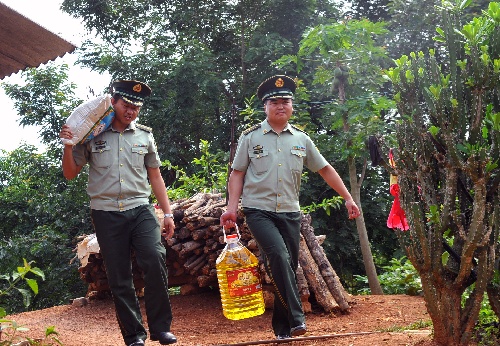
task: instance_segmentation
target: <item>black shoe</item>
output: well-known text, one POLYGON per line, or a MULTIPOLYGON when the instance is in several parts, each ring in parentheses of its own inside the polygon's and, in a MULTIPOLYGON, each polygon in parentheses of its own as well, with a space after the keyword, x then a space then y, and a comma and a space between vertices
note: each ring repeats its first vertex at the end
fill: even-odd
POLYGON ((167 345, 172 344, 177 342, 175 335, 170 332, 161 332, 159 333, 151 333, 150 338, 153 341, 159 341, 161 345, 167 345))
POLYGON ((290 335, 284 334, 282 335, 277 335, 276 338, 277 340, 290 339, 291 337, 290 335))
POLYGON ((129 346, 144 346, 145 344, 143 340, 141 339, 137 339, 137 340, 128 345, 129 346))
POLYGON ((307 324, 303 323, 295 327, 291 328, 291 337, 300 336, 306 333, 307 332, 306 325, 307 324))

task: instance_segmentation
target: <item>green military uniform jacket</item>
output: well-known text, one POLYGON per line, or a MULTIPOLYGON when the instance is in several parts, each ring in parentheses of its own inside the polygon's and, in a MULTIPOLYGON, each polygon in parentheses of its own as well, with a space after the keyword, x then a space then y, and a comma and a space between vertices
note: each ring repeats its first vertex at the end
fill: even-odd
POLYGON ((146 167, 156 168, 162 166, 157 150, 153 135, 150 128, 139 124, 132 123, 121 133, 113 129, 112 125, 105 131, 87 143, 74 146, 73 151, 75 161, 77 165, 82 166, 89 162, 89 178, 87 192, 91 199, 91 209, 110 211, 124 211, 149 203, 149 198, 151 194, 151 189, 147 177, 146 167))
POLYGON ((283 131, 279 134, 274 131, 265 119, 263 122, 243 132, 239 139, 236 153, 232 165, 233 169, 246 172, 242 195, 242 206, 276 212, 296 212, 300 211, 299 197, 301 177, 304 166, 315 172, 329 164, 321 154, 308 135, 293 125, 288 124, 283 131))

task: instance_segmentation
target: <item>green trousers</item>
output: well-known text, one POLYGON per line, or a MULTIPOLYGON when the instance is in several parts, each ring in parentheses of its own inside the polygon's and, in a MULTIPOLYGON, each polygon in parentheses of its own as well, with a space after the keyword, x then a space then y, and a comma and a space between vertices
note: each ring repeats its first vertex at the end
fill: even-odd
POLYGON ((123 338, 127 345, 138 339, 146 340, 147 336, 133 282, 131 256, 131 250, 134 250, 137 262, 144 275, 144 297, 147 320, 150 333, 169 332, 172 320, 172 314, 168 291, 166 260, 166 250, 161 241, 160 226, 151 205, 144 205, 123 212, 91 210, 91 216, 97 238, 106 268, 107 279, 112 293, 116 314, 123 338))
POLYGON ((275 335, 290 335, 290 329, 305 322, 305 317, 303 311, 297 284, 296 273, 298 262, 300 235, 300 212, 282 213, 270 212, 252 208, 244 208, 243 211, 245 215, 247 224, 261 251, 265 256, 266 269, 273 282, 275 293, 274 306, 272 320, 272 325, 275 335))

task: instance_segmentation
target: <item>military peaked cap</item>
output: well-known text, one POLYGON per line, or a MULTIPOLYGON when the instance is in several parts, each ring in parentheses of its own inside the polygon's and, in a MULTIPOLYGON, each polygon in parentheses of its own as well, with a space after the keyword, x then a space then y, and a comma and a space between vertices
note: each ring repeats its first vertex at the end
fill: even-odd
POLYGON ((261 83, 257 90, 257 97, 263 101, 263 102, 269 99, 286 98, 293 98, 293 93, 295 92, 296 86, 294 79, 284 75, 276 75, 267 79, 261 83))
POLYGON ((150 96, 152 91, 150 87, 145 83, 133 80, 118 80, 112 83, 113 94, 119 94, 125 102, 132 104, 136 106, 142 106, 146 97, 150 96))

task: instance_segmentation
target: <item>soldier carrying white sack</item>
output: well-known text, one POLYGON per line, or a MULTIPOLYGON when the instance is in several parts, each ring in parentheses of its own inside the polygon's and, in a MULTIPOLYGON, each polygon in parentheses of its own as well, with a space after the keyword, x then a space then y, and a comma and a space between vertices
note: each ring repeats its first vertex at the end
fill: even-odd
MULTIPOLYGON (((172 312, 168 294, 167 271, 165 262, 166 250, 161 241, 162 234, 166 239, 172 237, 174 230, 174 223, 165 184, 160 172, 161 163, 151 128, 135 123, 137 117, 145 99, 152 93, 149 86, 139 81, 121 80, 113 83, 113 96, 111 100, 115 115, 109 127, 86 143, 73 145, 65 143, 62 162, 63 174, 68 179, 73 179, 78 175, 85 164, 89 163, 89 176, 87 190, 91 200, 91 217, 100 248, 106 267, 107 277, 113 297, 118 321, 125 344, 129 346, 142 346, 147 337, 133 283, 131 267, 131 249, 134 249, 138 264, 144 273, 146 313, 151 340, 158 341, 163 345, 175 343, 177 339, 170 331, 172 319, 172 312), (151 187, 165 215, 163 225, 159 224, 153 207, 149 202, 151 187)), ((72 139, 74 134, 66 123, 62 128, 60 135, 61 139, 72 139)))

